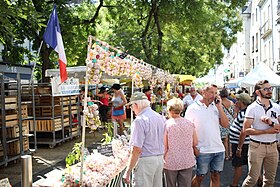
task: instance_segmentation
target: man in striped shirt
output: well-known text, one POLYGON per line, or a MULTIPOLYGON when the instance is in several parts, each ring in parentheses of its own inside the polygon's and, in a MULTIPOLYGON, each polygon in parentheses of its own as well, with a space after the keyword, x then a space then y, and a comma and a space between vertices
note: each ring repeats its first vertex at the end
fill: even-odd
POLYGON ((230 132, 229 134, 230 138, 230 142, 232 145, 232 154, 233 156, 232 165, 234 168, 234 176, 233 180, 232 185, 229 186, 233 187, 238 186, 238 183, 242 174, 242 166, 244 165, 248 165, 248 161, 247 157, 248 153, 248 149, 249 141, 250 141, 249 136, 247 136, 242 132, 244 117, 245 119, 245 112, 247 107, 251 102, 251 98, 248 94, 244 93, 241 93, 236 95, 237 102, 236 100, 235 106, 239 112, 238 113, 233 123, 230 127, 230 132))

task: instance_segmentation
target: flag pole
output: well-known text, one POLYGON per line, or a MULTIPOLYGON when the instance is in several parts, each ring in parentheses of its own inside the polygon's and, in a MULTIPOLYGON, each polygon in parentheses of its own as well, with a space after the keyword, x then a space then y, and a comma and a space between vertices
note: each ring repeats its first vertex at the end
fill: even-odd
POLYGON ((29 87, 30 87, 32 81, 33 83, 34 81, 34 77, 33 79, 35 69, 36 67, 37 61, 39 57, 39 53, 40 54, 43 42, 43 40, 42 40, 39 47, 37 54, 36 58, 37 56, 37 58, 34 63, 31 75, 29 87))
MULTIPOLYGON (((82 127, 82 138, 81 155, 81 161, 80 178, 80 183, 82 187, 83 185, 83 174, 84 158, 85 160, 84 156, 85 138, 86 118, 85 114, 83 114, 82 127)), ((84 110, 88 109, 87 108, 87 103, 88 85, 88 75, 87 66, 90 59, 90 51, 92 44, 92 36, 89 36, 88 41, 88 47, 86 63, 86 68, 85 85, 85 89, 84 104, 84 110)))

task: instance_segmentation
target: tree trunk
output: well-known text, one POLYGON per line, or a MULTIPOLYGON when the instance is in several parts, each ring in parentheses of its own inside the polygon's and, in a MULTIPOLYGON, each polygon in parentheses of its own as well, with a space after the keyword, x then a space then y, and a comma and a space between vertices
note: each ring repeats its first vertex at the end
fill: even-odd
POLYGON ((51 68, 51 63, 49 58, 51 50, 49 47, 48 49, 46 45, 45 42, 42 46, 40 53, 42 58, 42 82, 44 82, 42 83, 49 82, 49 78, 46 78, 45 75, 45 71, 50 68, 51 68))

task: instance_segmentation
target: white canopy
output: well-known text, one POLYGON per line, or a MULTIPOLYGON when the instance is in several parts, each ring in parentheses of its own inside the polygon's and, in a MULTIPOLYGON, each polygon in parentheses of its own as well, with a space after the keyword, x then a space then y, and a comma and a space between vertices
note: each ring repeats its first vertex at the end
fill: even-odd
POLYGON ((240 81, 245 77, 239 77, 234 79, 227 81, 229 82, 225 82, 225 85, 226 87, 231 89, 232 88, 238 88, 240 84, 240 81))
POLYGON ((268 80, 271 86, 280 86, 280 77, 265 64, 264 63, 260 63, 253 69, 242 79, 238 82, 239 86, 246 87, 250 87, 255 85, 258 81, 263 80, 268 80))

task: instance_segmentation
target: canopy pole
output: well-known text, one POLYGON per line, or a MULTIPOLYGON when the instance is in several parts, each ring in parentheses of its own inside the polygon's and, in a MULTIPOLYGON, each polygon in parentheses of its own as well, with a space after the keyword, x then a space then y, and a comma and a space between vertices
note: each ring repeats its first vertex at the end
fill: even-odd
MULTIPOLYGON (((132 82, 132 87, 131 96, 134 92, 134 81, 133 78, 131 84, 132 82)), ((131 122, 130 127, 132 125, 133 119, 133 110, 131 108, 131 122)))
MULTIPOLYGON (((86 122, 86 117, 83 113, 82 128, 82 138, 81 155, 81 161, 80 178, 80 183, 82 187, 83 185, 83 173, 84 159, 85 161, 84 154, 85 140, 86 122)), ((87 67, 90 60, 90 52, 92 44, 92 36, 89 36, 88 41, 88 47, 86 63, 86 69, 85 84, 85 88, 84 105, 84 110, 87 110, 87 104, 88 86, 88 71, 87 67)))

